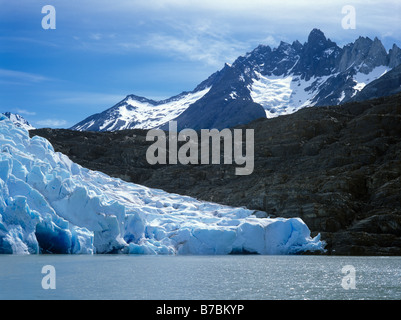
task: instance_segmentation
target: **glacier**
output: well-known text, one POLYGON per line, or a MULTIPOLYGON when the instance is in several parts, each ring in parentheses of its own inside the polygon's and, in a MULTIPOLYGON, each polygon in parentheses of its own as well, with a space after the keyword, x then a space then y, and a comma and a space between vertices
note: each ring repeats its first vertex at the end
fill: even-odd
POLYGON ((183 196, 126 182, 80 166, 61 153, 55 152, 51 144, 45 139, 37 136, 30 138, 27 130, 16 127, 6 116, 0 115, 0 254, 34 254, 47 253, 70 254, 104 254, 111 253, 134 254, 162 254, 213 255, 243 253, 268 254, 297 254, 305 252, 324 251, 325 242, 320 239, 320 235, 312 238, 306 224, 300 218, 256 218, 252 210, 237 208, 201 201, 187 196, 183 196))

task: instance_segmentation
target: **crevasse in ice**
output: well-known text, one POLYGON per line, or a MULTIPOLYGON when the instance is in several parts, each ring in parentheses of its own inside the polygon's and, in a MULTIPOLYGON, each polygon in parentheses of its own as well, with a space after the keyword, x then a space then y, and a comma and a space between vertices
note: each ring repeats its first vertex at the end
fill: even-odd
POLYGON ((39 137, 30 138, 26 130, 18 128, 4 116, 0 115, 0 253, 13 254, 60 253, 69 254, 117 253, 138 254, 219 254, 242 253, 273 254, 295 254, 307 251, 324 251, 324 243, 319 236, 312 238, 309 229, 301 219, 267 218, 263 219, 254 217, 251 210, 236 208, 200 201, 190 197, 167 193, 161 190, 153 189, 112 178, 104 174, 86 169, 72 162, 67 156, 56 152, 48 141, 39 137))

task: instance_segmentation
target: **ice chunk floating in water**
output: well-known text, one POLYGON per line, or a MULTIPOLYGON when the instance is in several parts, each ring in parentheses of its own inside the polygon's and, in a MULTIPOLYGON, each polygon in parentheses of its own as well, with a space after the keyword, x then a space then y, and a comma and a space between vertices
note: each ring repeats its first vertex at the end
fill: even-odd
POLYGON ((324 245, 319 236, 311 238, 309 229, 301 219, 262 219, 252 216, 252 211, 242 208, 236 208, 199 201, 193 198, 174 194, 129 183, 84 168, 72 162, 67 156, 56 152, 48 141, 39 137, 30 138, 27 131, 16 127, 6 118, 0 115, 0 253, 15 254, 54 253, 82 254, 103 253, 152 254, 219 254, 242 253, 275 254, 295 254, 307 251, 323 250, 324 245))

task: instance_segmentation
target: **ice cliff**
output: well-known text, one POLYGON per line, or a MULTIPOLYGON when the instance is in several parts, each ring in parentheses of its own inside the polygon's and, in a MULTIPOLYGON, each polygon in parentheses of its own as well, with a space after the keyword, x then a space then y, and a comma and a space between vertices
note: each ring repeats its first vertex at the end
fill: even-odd
POLYGON ((236 208, 199 201, 190 197, 178 195, 125 182, 98 172, 88 170, 72 162, 67 156, 55 152, 51 144, 46 140, 37 136, 30 138, 27 130, 16 127, 6 116, 0 115, 0 254, 26 254, 49 253, 76 254, 111 253, 144 254, 219 254, 242 253, 275 254, 295 254, 307 251, 322 251, 324 245, 319 236, 312 238, 309 229, 301 219, 261 219, 253 216, 252 211, 242 208, 236 208))

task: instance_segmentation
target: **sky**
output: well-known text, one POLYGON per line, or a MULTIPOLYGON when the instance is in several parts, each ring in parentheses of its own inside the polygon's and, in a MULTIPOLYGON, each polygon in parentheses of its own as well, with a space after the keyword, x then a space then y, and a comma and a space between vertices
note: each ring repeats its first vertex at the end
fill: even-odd
POLYGON ((304 44, 312 28, 320 28, 327 37, 341 46, 354 41, 360 36, 380 38, 388 51, 395 42, 401 48, 401 0, 324 1, 280 0, 204 0, 200 1, 168 0, 45 0, 0 0, 0 112, 10 111, 21 114, 35 127, 69 128, 90 115, 101 112, 111 107, 130 94, 134 94, 157 100, 165 99, 185 91, 191 91, 201 82, 228 63, 234 62, 236 58, 249 52, 261 44, 277 47, 281 41, 291 42, 298 40, 304 44), (343 6, 352 6, 355 10, 355 29, 343 29, 343 21, 347 14, 342 12, 343 6), (46 9, 42 14, 42 8, 49 4, 55 8, 55 29, 42 28, 42 20, 49 22, 46 9))

